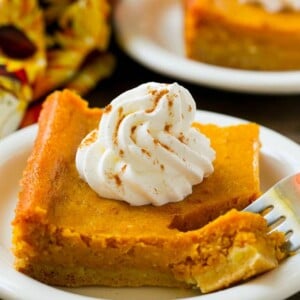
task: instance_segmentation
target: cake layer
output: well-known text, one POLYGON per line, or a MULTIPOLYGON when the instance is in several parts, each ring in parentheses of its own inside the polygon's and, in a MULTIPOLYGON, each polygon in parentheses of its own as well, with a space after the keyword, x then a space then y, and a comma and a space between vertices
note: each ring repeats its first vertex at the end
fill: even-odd
POLYGON ((185 39, 187 56, 193 59, 216 65, 238 68, 260 70, 285 70, 300 69, 300 55, 298 50, 300 46, 300 12, 292 12, 270 13, 266 11, 258 5, 248 4, 241 5, 239 0, 185 0, 185 39))
POLYGON ((22 236, 28 243, 17 242, 15 252, 17 256, 16 265, 17 269, 39 280, 52 285, 70 286, 100 285, 117 287, 122 286, 155 286, 180 287, 197 286, 203 293, 213 291, 247 279, 253 276, 277 267, 280 260, 285 257, 284 248, 284 235, 277 232, 267 235, 268 228, 265 221, 260 215, 232 210, 200 229, 184 233, 176 233, 172 236, 164 237, 149 236, 127 237, 113 237, 108 234, 99 234, 92 237, 84 236, 67 228, 57 228, 45 225, 27 225, 26 237, 22 236))

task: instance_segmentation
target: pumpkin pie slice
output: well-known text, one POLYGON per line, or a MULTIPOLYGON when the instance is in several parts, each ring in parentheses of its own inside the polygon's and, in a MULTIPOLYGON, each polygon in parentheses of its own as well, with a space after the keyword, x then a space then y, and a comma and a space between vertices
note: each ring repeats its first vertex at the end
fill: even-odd
POLYGON ((103 110, 97 108, 89 109, 85 101, 70 91, 66 91, 52 93, 45 102, 39 121, 39 131, 21 181, 21 189, 13 223, 13 247, 16 269, 36 279, 51 285, 70 286, 102 285, 107 286, 150 286, 187 287, 198 286, 203 293, 222 288, 254 275, 276 267, 284 254, 281 249, 285 238, 279 233, 267 234, 267 226, 264 219, 258 215, 238 211, 257 198, 260 193, 259 186, 258 155, 259 151, 258 126, 254 124, 248 124, 226 127, 196 124, 195 126, 211 139, 211 143, 216 152, 215 169, 214 173, 193 189, 193 193, 181 202, 155 207, 151 205, 135 207, 124 202, 101 198, 80 178, 75 165, 75 157, 78 146, 87 133, 97 127, 103 110))
POLYGON ((300 11, 284 11, 275 13, 271 13, 265 10, 262 6, 250 3, 242 5, 240 0, 184 0, 184 29, 186 52, 187 56, 193 59, 210 64, 242 69, 261 70, 295 70, 300 69, 300 54, 299 50, 300 44, 300 11))

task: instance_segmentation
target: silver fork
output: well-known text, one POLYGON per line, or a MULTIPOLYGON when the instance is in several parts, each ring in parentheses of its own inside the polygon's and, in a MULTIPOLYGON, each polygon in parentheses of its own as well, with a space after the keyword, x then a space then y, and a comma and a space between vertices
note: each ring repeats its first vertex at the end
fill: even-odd
POLYGON ((244 211, 259 213, 266 219, 271 232, 277 230, 285 233, 288 243, 289 252, 294 252, 300 249, 300 173, 295 174, 284 178, 272 187, 258 199, 244 209, 244 211))

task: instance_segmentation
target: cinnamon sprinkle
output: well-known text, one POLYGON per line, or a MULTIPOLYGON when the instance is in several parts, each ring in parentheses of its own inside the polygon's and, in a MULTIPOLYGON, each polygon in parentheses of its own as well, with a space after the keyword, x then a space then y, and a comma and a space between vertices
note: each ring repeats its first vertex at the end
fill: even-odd
POLYGON ((174 152, 169 146, 164 144, 160 143, 161 146, 170 152, 174 152))
POLYGON ((172 152, 175 152, 171 149, 173 148, 171 148, 167 145, 161 143, 158 139, 154 139, 153 141, 155 145, 159 145, 164 148, 170 152, 174 153, 172 152))
POLYGON ((171 131, 172 125, 170 124, 166 124, 164 128, 164 132, 165 131, 169 133, 171 131))
POLYGON ((120 125, 125 117, 124 115, 123 117, 123 109, 121 106, 118 111, 118 122, 117 122, 113 137, 113 141, 116 146, 117 144, 117 137, 120 125))
POLYGON ((136 130, 137 126, 133 126, 131 129, 131 134, 134 134, 135 130, 136 130))
POLYGON ((168 107, 171 108, 173 107, 174 102, 174 98, 169 96, 168 94, 168 107))
POLYGON ((153 101, 154 99, 154 104, 152 108, 150 108, 145 111, 146 113, 150 113, 154 111, 156 108, 160 99, 165 95, 168 94, 168 90, 166 89, 165 89, 158 91, 153 89, 152 91, 150 88, 149 93, 154 97, 153 101))
POLYGON ((178 138, 178 139, 181 143, 185 143, 185 138, 182 132, 181 132, 178 138))
POLYGON ((131 129, 131 133, 130 137, 135 144, 136 142, 136 141, 134 137, 134 134, 137 128, 137 126, 133 126, 131 129))
POLYGON ((122 184, 122 182, 120 178, 116 173, 114 176, 114 178, 116 185, 121 186, 122 184))
POLYGON ((142 147, 141 152, 149 157, 151 157, 151 153, 147 150, 143 148, 142 147))
POLYGON ((98 136, 98 132, 96 129, 94 130, 83 140, 79 146, 79 148, 83 148, 88 146, 92 144, 97 140, 98 136))

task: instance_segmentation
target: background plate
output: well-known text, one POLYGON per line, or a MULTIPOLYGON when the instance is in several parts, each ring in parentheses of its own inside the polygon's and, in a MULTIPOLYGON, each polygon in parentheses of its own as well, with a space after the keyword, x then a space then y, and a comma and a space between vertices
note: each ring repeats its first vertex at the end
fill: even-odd
MULTIPOLYGON (((74 300, 97 298, 102 298, 118 300, 153 299, 158 299, 162 300, 180 298, 199 300, 224 300, 241 299, 245 300, 284 299, 300 290, 300 255, 296 255, 285 260, 277 269, 260 276, 243 284, 214 293, 206 295, 201 295, 196 291, 192 290, 160 288, 116 288, 94 287, 71 289, 62 289, 48 286, 32 279, 18 272, 13 269, 13 257, 11 251, 11 222, 14 216, 14 210, 17 200, 18 184, 28 156, 31 150, 37 131, 37 126, 33 125, 17 132, 0 141, 0 189, 1 193, 0 202, 0 298, 7 299, 41 300, 41 294, 43 300, 51 300, 55 299, 74 300)), ((261 127, 262 150, 261 148, 260 165, 262 189, 265 190, 284 176, 300 170, 300 146, 274 131, 261 127)), ((202 111, 197 111, 196 119, 204 123, 213 123, 221 125, 237 124, 246 121, 219 114, 202 111)))
POLYGON ((273 93, 282 94, 300 93, 300 71, 269 72, 257 71, 246 71, 219 67, 198 62, 185 58, 183 40, 183 21, 182 0, 127 0, 125 1, 117 1, 114 17, 115 26, 117 38, 121 47, 134 59, 145 66, 159 73, 192 83, 197 84, 234 91, 269 94, 273 93))

